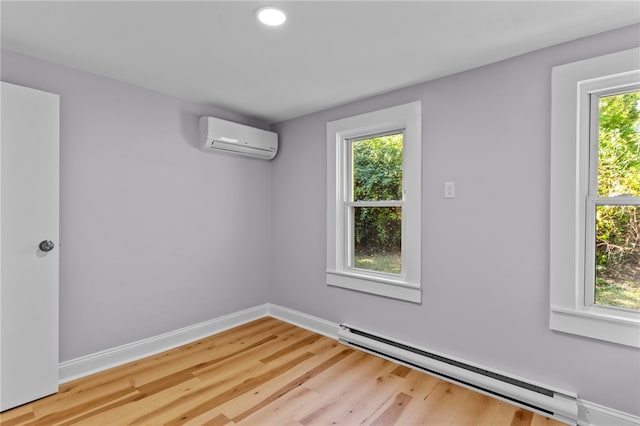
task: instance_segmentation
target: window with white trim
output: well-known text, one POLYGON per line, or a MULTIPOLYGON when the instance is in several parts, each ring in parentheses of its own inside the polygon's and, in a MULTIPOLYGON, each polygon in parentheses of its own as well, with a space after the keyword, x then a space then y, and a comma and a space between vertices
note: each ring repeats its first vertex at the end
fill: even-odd
POLYGON ((550 325, 551 329, 636 347, 640 346, 640 48, 625 51, 555 67, 552 73, 550 278, 551 290, 550 325))
POLYGON ((421 102, 414 102, 327 123, 327 284, 344 288, 417 303, 421 303, 421 143, 421 102))

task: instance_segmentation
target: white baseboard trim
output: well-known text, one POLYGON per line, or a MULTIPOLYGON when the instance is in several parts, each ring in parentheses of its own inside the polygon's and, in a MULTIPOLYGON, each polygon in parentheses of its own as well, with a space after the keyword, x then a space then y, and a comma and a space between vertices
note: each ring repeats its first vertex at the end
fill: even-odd
POLYGON ((338 324, 326 320, 321 318, 310 315, 275 304, 267 303, 267 315, 272 317, 292 324, 325 336, 333 339, 338 340, 338 324))
POLYGON ((267 316, 268 305, 264 304, 227 315, 159 335, 63 362, 59 364, 59 384, 64 383, 95 373, 162 352, 178 347, 249 322, 267 316))
POLYGON ((578 415, 579 425, 584 426, 640 426, 640 417, 633 415, 584 400, 578 399, 578 415))

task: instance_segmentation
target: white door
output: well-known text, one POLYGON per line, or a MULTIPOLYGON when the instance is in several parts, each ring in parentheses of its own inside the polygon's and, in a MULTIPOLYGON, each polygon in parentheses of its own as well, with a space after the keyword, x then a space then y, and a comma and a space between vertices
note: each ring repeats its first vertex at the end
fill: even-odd
POLYGON ((58 388, 58 344, 59 196, 59 96, 1 81, 0 192, 0 411, 8 409, 56 392, 58 388))

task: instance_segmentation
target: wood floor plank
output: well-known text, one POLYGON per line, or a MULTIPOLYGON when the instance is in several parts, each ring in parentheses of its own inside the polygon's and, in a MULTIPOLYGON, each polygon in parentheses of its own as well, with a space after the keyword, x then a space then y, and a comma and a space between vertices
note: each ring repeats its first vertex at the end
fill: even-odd
POLYGON ((265 419, 269 419, 270 423, 275 425, 292 424, 302 425, 297 418, 299 414, 309 412, 315 401, 323 396, 305 387, 299 387, 288 393, 281 398, 273 402, 266 407, 245 418, 236 424, 244 426, 263 426, 265 419))
POLYGON ((213 407, 215 407, 227 401, 242 395, 252 390, 256 387, 266 382, 288 370, 297 364, 302 362, 310 358, 314 355, 310 353, 305 353, 297 358, 284 364, 274 368, 260 375, 249 378, 242 383, 210 398, 205 402, 184 413, 180 416, 172 419, 164 424, 170 426, 179 425, 208 411, 213 407))
POLYGON ((403 380, 391 374, 396 365, 386 360, 365 354, 364 358, 354 364, 347 372, 343 371, 342 376, 338 379, 341 383, 340 387, 325 380, 320 388, 317 383, 310 382, 308 386, 320 393, 329 396, 317 401, 322 405, 309 415, 300 421, 304 424, 314 425, 331 424, 335 422, 341 422, 345 424, 358 424, 365 423, 392 398, 393 392, 401 386, 403 380), (381 388, 385 388, 385 392, 380 392, 381 388))
POLYGON ((424 425, 440 426, 449 424, 457 409, 458 401, 464 397, 464 389, 448 382, 441 381, 426 398, 421 405, 419 424, 424 425))
POLYGON ((534 414, 531 424, 531 426, 547 426, 554 425, 556 424, 555 420, 551 419, 550 418, 543 415, 537 414, 535 416, 534 414))
POLYGON ((272 361, 290 353, 298 349, 304 348, 314 343, 323 337, 320 335, 316 335, 312 334, 292 343, 283 348, 276 352, 260 360, 261 362, 268 363, 272 361))
POLYGON ((470 424, 481 423, 489 416, 493 413, 493 406, 492 402, 495 400, 483 394, 472 392, 465 392, 464 396, 460 401, 460 406, 464 407, 464 410, 459 410, 455 412, 450 421, 451 425, 470 424))
POLYGON ((272 393, 257 404, 252 406, 233 418, 233 422, 238 422, 280 398, 296 388, 301 386, 309 380, 330 368, 333 367, 340 361, 355 351, 354 350, 346 348, 331 358, 323 362, 309 371, 293 379, 272 393))
MULTIPOLYGON (((495 407, 490 414, 490 415, 485 418, 482 424, 488 426, 496 424, 507 425, 511 425, 515 414, 520 408, 502 401, 494 401, 495 407)), ((554 421, 554 424, 560 424, 558 423, 554 421)), ((537 413, 535 416, 539 416, 537 413)))
MULTIPOLYGON (((328 339, 324 339, 320 342, 313 343, 304 348, 297 349, 277 359, 277 362, 285 362, 294 358, 305 352, 312 352, 315 356, 309 360, 302 363, 291 369, 284 374, 259 386, 251 392, 246 394, 240 399, 233 399, 223 404, 219 407, 228 417, 233 418, 240 415, 250 407, 260 404, 263 400, 297 377, 306 373, 322 362, 337 355, 342 351, 349 348, 328 339)), ((270 361, 269 366, 276 361, 270 361)))
POLYGON ((530 426, 533 418, 534 413, 520 408, 514 414, 511 422, 511 426, 530 426))
MULTIPOLYGON (((353 419, 359 423, 369 425, 375 423, 379 418, 383 420, 388 419, 392 412, 394 417, 402 412, 394 408, 394 401, 397 395, 402 394, 401 389, 405 382, 400 378, 390 373, 389 368, 395 367, 395 364, 386 361, 390 366, 384 366, 379 375, 375 380, 369 380, 362 388, 362 390, 348 394, 347 399, 349 402, 339 417, 343 417, 349 419, 353 419), (380 391, 385 388, 384 392, 380 391)), ((408 398, 403 398, 406 404, 413 398, 407 394, 408 398)))
POLYGON ((405 378, 405 384, 398 390, 412 396, 408 409, 402 411, 397 423, 401 425, 419 425, 423 414, 422 406, 431 393, 441 381, 441 380, 433 376, 423 374, 415 370, 410 370, 405 378))
POLYGON ((58 410, 44 416, 36 418, 34 421, 26 423, 27 426, 45 426, 57 423, 63 423, 71 420, 75 420, 87 413, 105 406, 112 408, 120 405, 122 400, 128 400, 139 396, 138 390, 132 387, 130 387, 116 392, 104 394, 89 401, 67 407, 67 408, 58 410))
POLYGON ((107 422, 96 421, 95 418, 105 413, 115 419, 110 424, 116 424, 122 423, 122 419, 117 413, 122 412, 121 409, 131 403, 140 400, 141 396, 138 394, 134 393, 111 401, 102 405, 92 407, 84 411, 78 412, 74 415, 71 415, 62 422, 56 422, 55 426, 76 426, 86 424, 86 425, 109 424, 107 422))
POLYGON ((210 376, 217 374, 216 372, 225 361, 234 358, 240 359, 242 357, 253 360, 258 357, 262 357, 266 354, 270 354, 279 351, 287 345, 287 340, 279 338, 277 335, 270 335, 261 340, 257 341, 253 343, 239 348, 235 351, 197 366, 193 371, 193 374, 204 379, 210 376))
POLYGON ((125 377, 117 381, 109 381, 103 385, 94 387, 88 387, 81 389, 77 389, 72 386, 61 386, 61 391, 51 396, 36 401, 29 405, 33 410, 37 417, 40 418, 89 403, 94 400, 102 398, 104 395, 113 394, 126 390, 130 390, 133 386, 125 377))
MULTIPOLYGON (((280 376, 273 379, 257 387, 251 392, 244 395, 242 399, 234 399, 223 404, 219 408, 235 421, 239 421, 239 418, 244 418, 251 414, 244 413, 252 407, 258 407, 256 411, 265 405, 264 401, 267 400, 267 406, 272 399, 271 395, 281 393, 285 390, 290 391, 295 389, 290 383, 301 376, 310 372, 313 368, 329 359, 344 356, 340 353, 348 348, 341 345, 330 345, 321 350, 317 350, 312 358, 296 366, 280 376)), ((279 362, 285 362, 299 355, 301 352, 295 351, 281 358, 279 362)))
POLYGON ((391 373, 399 377, 404 378, 412 371, 409 367, 402 365, 398 365, 391 373))
POLYGON ((56 394, 0 414, 0 426, 83 426, 168 425, 216 426, 252 425, 259 426, 362 425, 409 425, 559 426, 559 422, 532 412, 360 351, 323 336, 272 318, 263 318, 204 339, 62 385, 56 394))
POLYGON ((198 425, 203 426, 223 426, 233 424, 230 419, 229 419, 223 414, 217 414, 212 418, 198 423, 198 425))
MULTIPOLYGON (((318 383, 323 383, 327 381, 329 386, 332 386, 331 394, 338 397, 341 393, 342 386, 346 384, 354 378, 355 367, 365 358, 365 354, 355 351, 337 363, 334 368, 326 370, 321 374, 309 379, 304 385, 306 389, 304 394, 322 395, 323 390, 315 391, 310 388, 312 386, 318 389, 318 383), (349 375, 349 380, 341 380, 345 378, 339 376, 349 375), (322 376, 323 380, 318 381, 322 376)), ((331 405, 331 402, 327 403, 326 398, 319 398, 307 399, 306 395, 296 402, 300 405, 300 410, 296 411, 295 416, 302 424, 307 424, 315 417, 315 413, 326 410, 326 404, 331 405)), ((287 399, 283 398, 273 402, 242 421, 242 424, 260 424, 260 419, 275 417, 280 421, 282 421, 277 413, 287 410, 287 399)), ((337 344, 333 344, 329 351, 343 351, 348 348, 343 345, 337 344)))
POLYGON ((304 385, 317 394, 323 396, 314 400, 309 404, 306 405, 305 410, 298 413, 296 417, 304 426, 309 425, 330 415, 331 411, 338 405, 342 398, 354 385, 362 380, 363 370, 367 370, 365 363, 369 361, 365 353, 359 352, 355 352, 345 359, 341 364, 340 368, 327 371, 327 373, 312 379, 304 385), (326 392, 330 387, 331 393, 326 392))
POLYGON ((17 415, 10 418, 8 416, 4 416, 0 417, 0 421, 3 426, 13 426, 23 424, 30 421, 35 418, 35 413, 31 410, 23 414, 17 415))
POLYGON ((223 392, 228 389, 241 384, 246 378, 261 374, 267 371, 264 365, 256 360, 249 362, 245 360, 238 360, 233 363, 227 363, 219 374, 209 380, 203 380, 199 377, 193 378, 197 380, 197 384, 183 390, 179 389, 169 389, 162 393, 140 403, 140 407, 136 410, 137 416, 129 423, 134 424, 142 424, 154 421, 161 422, 168 418, 175 418, 183 413, 203 404, 210 400, 211 396, 223 392))
POLYGON ((370 424, 373 426, 380 426, 391 425, 395 424, 409 403, 413 398, 409 395, 401 392, 396 395, 393 404, 389 407, 379 416, 370 424))

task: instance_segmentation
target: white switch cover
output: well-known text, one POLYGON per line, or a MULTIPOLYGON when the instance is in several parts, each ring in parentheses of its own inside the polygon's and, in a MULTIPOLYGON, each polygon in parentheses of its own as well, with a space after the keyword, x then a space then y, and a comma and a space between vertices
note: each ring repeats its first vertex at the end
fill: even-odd
POLYGON ((444 187, 444 198, 455 198, 455 182, 445 182, 444 187))

